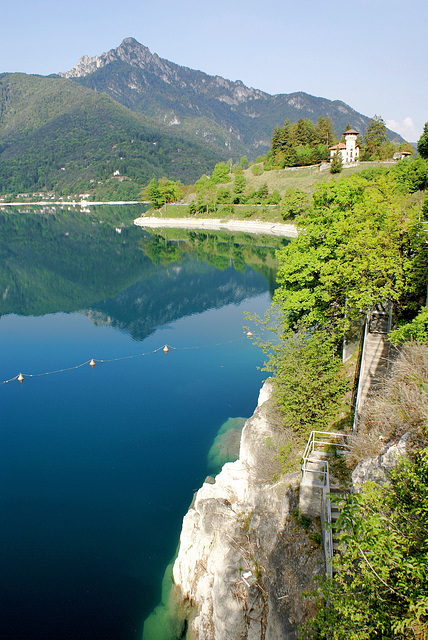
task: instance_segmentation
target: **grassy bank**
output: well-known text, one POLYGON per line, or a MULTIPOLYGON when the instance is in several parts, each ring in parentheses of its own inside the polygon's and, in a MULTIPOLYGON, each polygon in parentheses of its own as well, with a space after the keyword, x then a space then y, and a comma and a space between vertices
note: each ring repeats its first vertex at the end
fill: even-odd
MULTIPOLYGON (((280 209, 280 205, 250 205, 217 205, 217 210, 199 213, 192 216, 196 218, 230 220, 228 219, 249 220, 256 220, 272 222, 284 222, 280 209)), ((156 211, 151 210, 153 215, 168 218, 185 218, 190 216, 188 203, 175 203, 164 205, 156 211)))
POLYGON ((264 171, 259 175, 254 175, 255 167, 263 168, 262 164, 252 166, 244 171, 244 175, 247 181, 248 186, 257 190, 265 183, 267 184, 270 192, 276 189, 282 196, 290 188, 297 188, 308 193, 312 193, 314 189, 319 183, 327 181, 337 181, 342 177, 348 177, 365 169, 370 168, 387 167, 391 166, 392 162, 361 162, 356 166, 345 168, 338 174, 330 174, 328 168, 320 171, 320 165, 315 165, 307 167, 287 168, 279 170, 264 171))
MULTIPOLYGON (((263 164, 255 164, 242 172, 246 182, 246 192, 257 191, 265 186, 271 195, 276 190, 282 198, 294 190, 298 190, 311 196, 315 188, 322 182, 336 182, 342 178, 347 178, 368 168, 372 169, 391 166, 391 162, 363 162, 354 167, 345 168, 340 174, 331 175, 328 168, 321 170, 319 165, 307 167, 288 168, 277 170, 263 171, 263 164)), ((216 204, 216 211, 204 210, 199 211, 196 215, 201 218, 218 219, 258 220, 268 222, 284 222, 282 204, 265 204, 216 204)), ((189 187, 183 201, 164 205, 151 213, 155 215, 170 218, 181 218, 190 216, 189 203, 199 195, 195 193, 195 187, 189 187)), ((235 174, 229 174, 233 181, 227 183, 214 185, 212 193, 207 199, 207 203, 216 199, 216 192, 225 188, 231 192, 234 185, 235 174)))

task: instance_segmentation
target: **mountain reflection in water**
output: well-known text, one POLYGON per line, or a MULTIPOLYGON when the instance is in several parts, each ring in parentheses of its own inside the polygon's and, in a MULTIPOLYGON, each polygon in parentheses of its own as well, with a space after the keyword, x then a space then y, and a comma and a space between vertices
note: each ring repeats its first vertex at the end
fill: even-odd
POLYGON ((233 235, 227 232, 199 232, 170 229, 158 234, 149 234, 134 226, 114 227, 107 221, 100 222, 97 218, 73 212, 59 215, 30 215, 22 214, 0 215, 0 314, 41 315, 82 310, 99 324, 111 324, 131 333, 134 339, 142 340, 159 326, 181 317, 242 300, 268 289, 272 295, 275 286, 276 268, 275 250, 286 244, 287 240, 263 236, 255 237, 241 233, 233 235))
POLYGON ((21 371, 40 372, 68 367, 93 358, 136 357, 48 376, 1 385, 0 472, 1 493, 0 559, 3 593, 0 608, 3 640, 55 638, 71 639, 135 640, 141 638, 143 622, 159 601, 162 575, 176 548, 181 522, 193 495, 207 474, 207 455, 219 429, 229 418, 248 417, 254 409, 263 375, 257 368, 264 357, 243 335, 244 311, 264 314, 275 282, 275 251, 282 243, 276 238, 171 230, 149 235, 131 224, 122 226, 117 210, 104 208, 93 215, 74 212, 0 215, 0 329, 1 375, 4 381, 21 371), (135 356, 167 343, 182 348, 165 355, 161 352, 142 359, 135 356))

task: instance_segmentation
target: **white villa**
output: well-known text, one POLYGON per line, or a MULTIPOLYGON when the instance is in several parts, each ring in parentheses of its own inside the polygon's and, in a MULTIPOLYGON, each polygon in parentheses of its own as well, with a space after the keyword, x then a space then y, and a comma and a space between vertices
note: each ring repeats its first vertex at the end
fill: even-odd
POLYGON ((340 142, 340 143, 329 148, 330 152, 330 162, 337 151, 342 155, 342 164, 350 164, 358 162, 359 158, 359 154, 360 148, 356 143, 357 137, 360 133, 353 129, 349 129, 342 134, 345 136, 345 142, 340 142))

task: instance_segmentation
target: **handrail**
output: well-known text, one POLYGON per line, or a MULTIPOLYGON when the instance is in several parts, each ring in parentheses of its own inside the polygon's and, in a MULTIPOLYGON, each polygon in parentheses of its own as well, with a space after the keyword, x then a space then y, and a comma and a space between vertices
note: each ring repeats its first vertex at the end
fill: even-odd
POLYGON ((312 431, 308 439, 303 455, 303 460, 302 471, 304 476, 305 472, 318 473, 323 474, 326 472, 322 469, 314 469, 308 468, 307 464, 312 463, 321 462, 321 457, 317 460, 310 460, 311 456, 315 450, 315 445, 326 446, 334 444, 334 440, 342 439, 340 446, 343 448, 349 448, 346 442, 348 435, 341 432, 312 431), (326 438, 316 438, 316 435, 322 436, 326 438))
POLYGON ((323 533, 324 550, 326 566, 326 570, 328 577, 332 578, 333 572, 332 560, 333 556, 333 544, 332 525, 331 510, 330 493, 329 470, 328 462, 326 462, 326 481, 322 491, 322 502, 325 506, 326 516, 323 526, 323 520, 321 516, 321 521, 323 533))
MULTIPOLYGON (((340 448, 350 448, 346 441, 350 436, 346 434, 339 432, 312 431, 308 439, 304 452, 302 470, 304 478, 306 472, 319 474, 322 478, 321 499, 321 523, 326 570, 327 576, 332 577, 333 573, 332 559, 333 557, 333 540, 331 511, 329 466, 328 461, 320 457, 311 460, 311 455, 316 451, 315 446, 317 445, 326 446, 331 445, 341 439, 340 448), (311 468, 307 466, 310 464, 319 464, 318 468, 311 468), (321 436, 319 439, 315 436, 321 436)), ((320 451, 320 455, 326 452, 320 451)))

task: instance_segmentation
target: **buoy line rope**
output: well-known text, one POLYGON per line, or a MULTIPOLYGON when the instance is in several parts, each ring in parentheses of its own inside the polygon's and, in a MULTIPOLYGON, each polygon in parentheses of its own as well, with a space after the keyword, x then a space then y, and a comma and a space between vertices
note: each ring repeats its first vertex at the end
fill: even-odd
MULTIPOLYGON (((78 369, 89 364, 93 369, 97 363, 101 364, 114 362, 152 355, 162 350, 166 355, 171 350, 191 350, 221 346, 244 340, 245 336, 244 337, 208 345, 201 345, 182 347, 178 347, 166 344, 148 352, 108 359, 102 359, 92 358, 84 362, 74 366, 46 372, 36 373, 20 373, 9 379, 3 381, 3 385, 17 380, 22 383, 25 378, 32 378, 56 374, 78 369)), ((246 337, 250 337, 254 334, 247 332, 246 337)))

